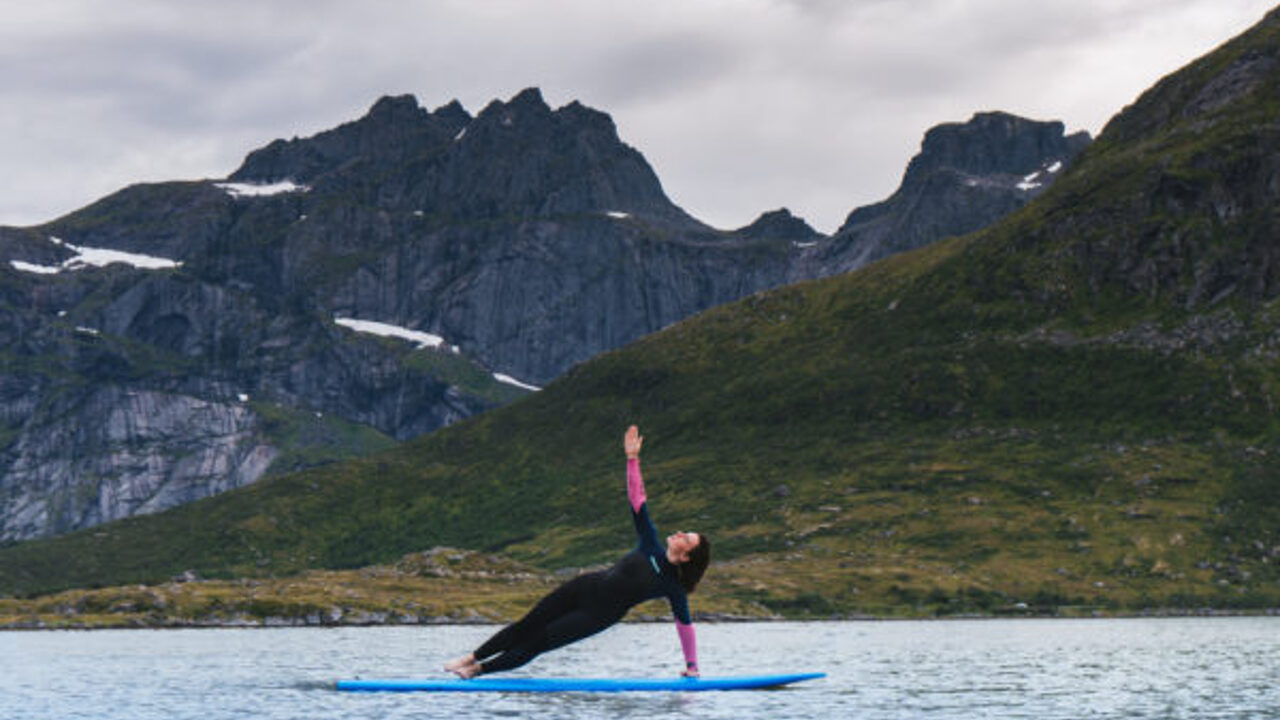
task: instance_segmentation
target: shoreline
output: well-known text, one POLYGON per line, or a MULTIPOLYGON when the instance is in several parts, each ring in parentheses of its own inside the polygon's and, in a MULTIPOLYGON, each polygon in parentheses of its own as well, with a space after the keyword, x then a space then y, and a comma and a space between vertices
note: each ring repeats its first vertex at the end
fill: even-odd
MULTIPOLYGON (((0 632, 33 632, 135 630, 143 631, 245 629, 264 630, 287 628, 331 629, 348 628, 471 626, 501 626, 509 621, 479 617, 454 618, 444 617, 402 618, 397 620, 372 618, 363 613, 353 613, 335 619, 289 618, 273 617, 259 618, 237 617, 218 619, 209 618, 144 622, 138 619, 130 619, 117 623, 106 622, 86 623, 49 623, 39 619, 21 620, 0 624, 0 632)), ((879 615, 855 614, 825 617, 745 616, 710 613, 695 616, 695 623, 702 624, 796 623, 943 622, 966 621, 1038 620, 1218 619, 1280 617, 1280 608, 1248 609, 1184 608, 1162 608, 1128 612, 1098 611, 1089 614, 1028 612, 1022 611, 986 614, 925 615, 879 615)), ((621 624, 639 625, 668 623, 670 618, 638 617, 624 619, 621 624)))

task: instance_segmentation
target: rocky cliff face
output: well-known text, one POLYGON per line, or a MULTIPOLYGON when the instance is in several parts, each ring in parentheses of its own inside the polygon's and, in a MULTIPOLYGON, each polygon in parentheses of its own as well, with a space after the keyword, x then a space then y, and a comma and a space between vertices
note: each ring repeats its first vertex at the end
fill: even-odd
POLYGON ((280 139, 252 153, 228 179, 133 186, 42 227, 0 230, 0 366, 0 539, 37 537, 165 507, 252 482, 268 470, 299 467, 414 437, 516 398, 580 362, 711 307, 785 282, 834 274, 886 253, 966 230, 1026 201, 1036 190, 1015 187, 1038 167, 1047 181, 1079 141, 1062 138, 1061 127, 1000 116, 931 132, 898 193, 879 208, 855 212, 836 238, 826 238, 783 209, 734 232, 713 231, 670 202, 642 155, 621 141, 609 116, 576 103, 552 110, 534 89, 470 115, 456 102, 428 112, 410 96, 381 98, 365 117, 309 138, 280 139))
POLYGON ((79 397, 69 397, 51 403, 31 420, 42 431, 22 434, 9 452, 13 459, 6 470, 4 527, 7 537, 29 537, 61 532, 165 508, 244 485, 260 477, 279 453, 268 441, 252 411, 246 405, 210 402, 188 395, 132 390, 108 385, 79 397), (67 453, 68 447, 90 451, 77 454, 67 453))

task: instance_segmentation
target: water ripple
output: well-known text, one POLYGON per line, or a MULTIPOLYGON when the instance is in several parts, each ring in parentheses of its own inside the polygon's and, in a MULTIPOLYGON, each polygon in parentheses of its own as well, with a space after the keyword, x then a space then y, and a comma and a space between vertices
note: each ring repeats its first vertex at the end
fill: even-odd
MULTIPOLYGON (((439 677, 441 662, 480 643, 494 627, 465 627, 131 631, 0 633, 0 717, 10 719, 177 720, 390 718, 527 718, 531 720, 621 718, 701 720, 732 719, 788 720, 813 717, 952 720, 977 718, 1177 720, 1182 718, 1236 720, 1271 716, 1280 705, 1280 617, 1053 621, 1033 620, 702 625, 699 629, 700 655, 708 675, 819 670, 830 677, 776 692, 495 695, 349 694, 332 691, 336 678, 439 677)), ((677 638, 668 624, 623 626, 540 659, 515 674, 533 676, 674 676, 680 664, 677 638)))

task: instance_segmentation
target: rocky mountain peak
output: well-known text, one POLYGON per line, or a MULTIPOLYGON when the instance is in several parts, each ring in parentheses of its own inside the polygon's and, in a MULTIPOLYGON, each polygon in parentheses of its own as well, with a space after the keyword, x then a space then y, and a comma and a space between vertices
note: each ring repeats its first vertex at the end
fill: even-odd
POLYGON ((816 262, 821 273, 846 272, 886 256, 927 245, 943 238, 974 232, 1019 208, 1047 189, 1092 140, 1086 131, 1067 136, 1062 121, 1036 121, 1001 112, 979 112, 966 122, 941 124, 925 132, 920 153, 911 160, 897 191, 884 201, 854 209, 833 237, 834 241, 819 248, 805 262, 816 262))
POLYGON ((455 99, 447 104, 438 108, 432 113, 432 117, 450 127, 455 127, 459 130, 467 125, 473 119, 458 100, 455 99))
POLYGON ((784 207, 773 211, 765 212, 749 225, 738 230, 735 234, 748 239, 769 238, 785 239, 795 242, 803 242, 815 240, 823 236, 802 219, 797 217, 784 207))
POLYGON ((496 99, 490 102, 477 116, 477 125, 500 128, 508 132, 524 135, 545 131, 551 122, 553 113, 538 88, 527 88, 505 102, 496 99))
POLYGON ((609 115, 574 102, 552 111, 537 88, 527 88, 506 102, 494 99, 457 137, 455 148, 439 163, 438 172, 417 190, 426 206, 447 206, 453 215, 515 214, 528 217, 543 217, 573 213, 626 212, 690 225, 697 224, 667 198, 655 173, 639 152, 622 142, 609 115))
POLYGON ((601 142, 622 144, 616 133, 616 127, 608 114, 590 108, 575 100, 564 106, 553 110, 545 101, 539 88, 527 88, 505 102, 498 100, 491 101, 477 117, 478 125, 496 126, 511 134, 518 135, 525 139, 550 140, 552 135, 580 135, 584 133, 596 134, 601 142))
POLYGON ((973 175, 1007 174, 1024 175, 1039 169, 1048 158, 1067 159, 1074 156, 1090 142, 1088 132, 1080 132, 1066 137, 1063 123, 1059 121, 1036 121, 1001 112, 979 112, 966 123, 946 123, 930 129, 925 135, 920 153, 910 162, 904 178, 904 185, 939 169, 950 169, 973 175))
POLYGON ((523 90, 516 94, 505 106, 509 109, 545 113, 550 112, 550 107, 545 101, 540 89, 536 87, 531 87, 523 90))
POLYGON ((229 177, 236 182, 273 182, 283 180, 307 183, 361 159, 372 160, 380 164, 401 162, 446 144, 471 119, 456 101, 433 114, 423 109, 413 95, 380 97, 363 117, 310 137, 274 141, 265 147, 250 153, 240 168, 229 177))
POLYGON ((371 123, 393 123, 416 124, 426 121, 427 111, 422 109, 414 95, 407 94, 396 96, 384 96, 377 100, 365 116, 365 121, 371 123))
POLYGON ((517 216, 540 217, 569 213, 627 212, 688 226, 702 226, 669 201, 651 167, 638 152, 621 141, 611 118, 576 101, 553 111, 538 88, 526 88, 507 101, 493 100, 474 119, 456 100, 430 113, 411 95, 381 97, 364 117, 306 139, 279 140, 251 153, 230 179, 238 182, 269 183, 287 180, 322 191, 361 192, 379 206, 459 217, 517 216))

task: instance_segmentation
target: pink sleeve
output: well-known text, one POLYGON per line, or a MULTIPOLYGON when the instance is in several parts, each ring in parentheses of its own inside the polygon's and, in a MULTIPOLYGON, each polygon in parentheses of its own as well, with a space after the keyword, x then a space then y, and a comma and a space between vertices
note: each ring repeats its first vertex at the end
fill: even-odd
POLYGON ((627 488, 628 496, 633 512, 638 512, 640 507, 646 502, 646 494, 640 470, 639 462, 638 458, 628 458, 627 463, 627 488))
POLYGON ((692 624, 686 624, 676 621, 676 626, 685 660, 687 670, 698 670, 697 656, 696 633, 692 624))

